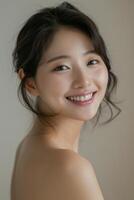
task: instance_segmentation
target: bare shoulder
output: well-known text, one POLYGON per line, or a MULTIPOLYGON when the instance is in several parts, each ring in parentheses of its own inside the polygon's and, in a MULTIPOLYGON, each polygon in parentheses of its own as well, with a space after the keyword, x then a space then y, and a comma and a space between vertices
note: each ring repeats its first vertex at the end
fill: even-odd
POLYGON ((86 167, 90 169, 91 167, 92 169, 92 166, 88 159, 87 159, 79 154, 73 151, 69 150, 59 150, 58 152, 57 150, 57 155, 58 155, 57 159, 61 159, 63 162, 62 161, 63 165, 61 167, 64 169, 62 170, 67 170, 72 169, 76 167, 77 167, 78 170, 79 167, 79 165, 81 170, 81 167, 86 167))
POLYGON ((54 189, 54 191, 57 197, 60 196, 59 200, 63 199, 66 200, 82 200, 80 199, 87 200, 104 200, 98 181, 93 167, 91 163, 86 159, 78 154, 73 152, 61 152, 65 155, 66 153, 66 158, 67 158, 62 166, 61 165, 59 169, 55 169, 57 170, 55 180, 58 180, 58 185, 54 189))
POLYGON ((43 199, 50 200, 91 200, 104 200, 92 166, 88 160, 76 153, 70 150, 65 150, 57 149, 53 150, 49 153, 49 164, 46 165, 43 160, 39 163, 35 164, 30 163, 22 177, 18 187, 17 200, 25 199, 26 200, 45 200, 43 199))

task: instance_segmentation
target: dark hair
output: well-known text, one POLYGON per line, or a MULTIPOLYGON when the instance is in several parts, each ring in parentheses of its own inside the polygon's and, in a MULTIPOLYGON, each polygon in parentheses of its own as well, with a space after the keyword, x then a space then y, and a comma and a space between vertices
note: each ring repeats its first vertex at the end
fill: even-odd
MULTIPOLYGON (((111 67, 110 59, 108 57, 108 52, 103 39, 99 32, 98 28, 91 18, 79 10, 79 9, 67 2, 62 2, 59 6, 55 7, 49 7, 43 8, 29 18, 26 22, 23 27, 20 31, 18 35, 15 48, 12 55, 13 57, 13 63, 16 73, 22 67, 26 76, 21 80, 17 93, 21 103, 28 109, 34 113, 37 117, 41 118, 46 116, 39 108, 37 101, 34 105, 34 101, 30 97, 27 92, 25 86, 27 79, 31 77, 34 78, 36 77, 36 73, 43 54, 51 42, 54 35, 58 29, 62 26, 67 26, 76 28, 88 35, 91 40, 95 50, 102 58, 107 68, 108 72, 108 78, 109 76, 107 88, 105 96, 103 100, 107 105, 110 111, 110 116, 108 120, 103 123, 104 124, 109 122, 115 118, 122 110, 112 101, 111 96, 113 92, 117 87, 117 79, 116 75, 112 72, 111 67), (118 111, 114 116, 113 109, 113 108, 118 111)), ((96 122, 97 123, 99 118, 102 111, 102 103, 101 103, 95 117, 97 119, 96 122)))

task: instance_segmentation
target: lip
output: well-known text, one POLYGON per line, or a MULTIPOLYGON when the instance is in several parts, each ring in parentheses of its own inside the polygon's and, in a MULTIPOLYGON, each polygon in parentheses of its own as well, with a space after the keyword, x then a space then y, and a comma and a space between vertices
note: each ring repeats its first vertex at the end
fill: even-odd
POLYGON ((93 94, 97 92, 98 91, 94 91, 90 92, 86 92, 77 94, 75 94, 65 97, 67 98, 73 96, 83 96, 88 95, 92 93, 93 93, 93 94))
MULTIPOLYGON (((94 101, 96 96, 97 91, 93 92, 93 95, 91 99, 83 101, 71 101, 68 97, 67 100, 69 100, 71 104, 73 104, 77 106, 83 107, 91 105, 94 101)), ((91 92, 90 91, 90 93, 91 93, 91 92)), ((89 94, 89 93, 88 92, 88 94, 89 94)))

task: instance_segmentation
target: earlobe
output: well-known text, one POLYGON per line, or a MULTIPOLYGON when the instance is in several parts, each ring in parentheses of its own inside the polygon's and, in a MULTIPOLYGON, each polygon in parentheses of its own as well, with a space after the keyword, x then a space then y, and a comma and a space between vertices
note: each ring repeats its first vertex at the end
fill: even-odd
POLYGON ((35 96, 39 96, 39 93, 35 83, 33 79, 31 78, 30 78, 26 81, 26 85, 25 86, 27 90, 31 95, 35 96))
MULTIPOLYGON (((26 82, 25 83, 25 87, 26 89, 30 94, 34 96, 38 96, 39 94, 35 83, 33 79, 34 78, 27 78, 26 82)), ((25 74, 23 68, 20 68, 18 72, 18 75, 21 80, 25 77, 25 74)))

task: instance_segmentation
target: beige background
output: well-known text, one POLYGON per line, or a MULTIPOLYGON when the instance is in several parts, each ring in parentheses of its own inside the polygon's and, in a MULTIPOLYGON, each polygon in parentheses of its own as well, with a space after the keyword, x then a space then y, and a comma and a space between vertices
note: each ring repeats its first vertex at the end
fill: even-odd
MULTIPOLYGON (((87 126, 82 133, 80 143, 80 153, 84 156, 90 159, 95 169, 105 200, 134 200, 134 158, 133 154, 134 148, 134 132, 133 128, 134 120, 134 105, 133 107, 134 97, 133 81, 134 73, 134 26, 133 22, 134 16, 134 0, 78 0, 76 1, 70 1, 92 17, 99 27, 111 55, 113 68, 119 79, 119 83, 117 93, 117 99, 123 101, 120 106, 122 110, 122 112, 120 116, 109 124, 105 126, 92 131, 90 126, 87 126)), ((36 9, 46 6, 56 5, 56 3, 62 1, 47 0, 25 0, 21 1, 15 0, 0 0, 0 70, 1 68, 0 77, 0 148, 0 200, 10 200, 10 182, 15 153, 17 146, 29 129, 31 121, 31 116, 29 112, 22 107, 17 98, 16 90, 18 82, 16 76, 12 71, 12 63, 11 54, 14 47, 16 36, 24 21, 33 14, 36 9)))

